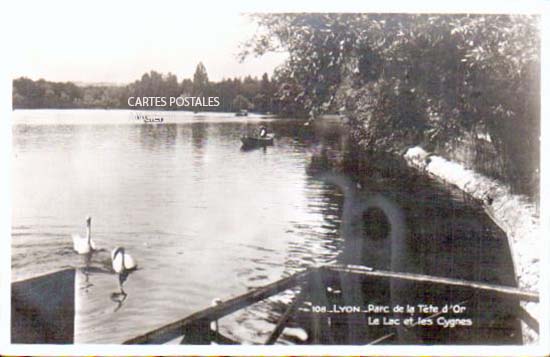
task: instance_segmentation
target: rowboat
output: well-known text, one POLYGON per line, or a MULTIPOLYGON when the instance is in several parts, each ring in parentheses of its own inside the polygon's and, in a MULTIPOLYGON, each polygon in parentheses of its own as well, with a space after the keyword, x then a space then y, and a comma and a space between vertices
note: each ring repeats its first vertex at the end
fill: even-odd
POLYGON ((11 342, 17 344, 74 344, 75 322, 75 284, 76 270, 71 268, 11 283, 11 342), (49 298, 44 299, 45 295, 49 298))
POLYGON ((335 264, 307 269, 237 296, 218 301, 215 305, 196 312, 181 319, 125 341, 124 344, 158 344, 178 342, 182 344, 236 344, 243 343, 223 334, 218 329, 217 320, 286 291, 293 291, 294 298, 280 311, 280 317, 272 320, 274 328, 265 341, 267 345, 275 344, 287 327, 298 326, 306 332, 306 339, 300 343, 319 345, 332 344, 455 344, 480 343, 494 337, 502 344, 521 344, 521 321, 538 332, 538 321, 519 306, 519 301, 539 303, 538 293, 511 287, 451 278, 381 270, 359 265, 341 265, 335 264), (406 296, 417 297, 416 293, 436 292, 440 289, 450 289, 443 296, 453 296, 453 304, 448 305, 446 297, 443 305, 437 305, 433 300, 413 299, 418 305, 396 304, 394 293, 404 292, 406 296), (386 285, 391 291, 392 305, 375 305, 370 294, 386 285), (359 312, 354 315, 346 310, 358 308, 352 297, 359 293, 359 298, 365 298, 359 312), (457 327, 457 332, 449 331, 449 321, 455 323, 468 322, 468 327, 457 327), (411 320, 410 325, 392 325, 392 317, 411 320), (507 313, 504 318, 494 311, 497 300, 507 313), (400 314, 396 308, 406 307, 415 310, 400 314), (428 320, 433 322, 433 326, 422 329, 428 320), (425 311, 427 305, 435 310, 425 311), (435 311, 441 307, 443 311, 435 311))
POLYGON ((241 137, 241 140, 243 144, 243 147, 249 148, 258 147, 262 147, 269 146, 273 145, 274 141, 274 135, 272 134, 268 134, 264 137, 254 136, 249 136, 241 137))
MULTIPOLYGON (((540 300, 537 292, 522 290, 516 287, 446 277, 382 270, 360 265, 331 264, 303 270, 237 296, 230 295, 208 307, 127 340, 123 344, 158 344, 178 342, 182 344, 243 344, 218 325, 219 320, 262 301, 266 303, 281 294, 293 296, 283 305, 269 305, 273 311, 268 323, 274 327, 263 343, 270 345, 285 337, 285 330, 300 329, 305 331, 305 339, 299 343, 316 345, 337 344, 452 344, 479 344, 497 341, 501 344, 520 345, 522 341, 520 321, 532 331, 538 334, 540 322, 519 305, 520 301, 537 304, 540 300), (381 304, 376 295, 387 287, 391 304, 381 304), (392 324, 396 318, 414 321, 410 326, 392 324), (459 324, 471 319, 473 323, 469 328, 459 324), (438 295, 443 299, 443 306, 436 303, 438 295), (448 312, 432 310, 447 306, 448 312), (433 326, 424 326, 426 321, 434 322, 433 326), (453 329, 448 326, 450 322, 458 324, 453 329), (414 302, 409 307, 407 298, 414 302), (374 322, 378 317, 380 324, 374 322)), ((11 343, 41 343, 74 344, 75 298, 75 269, 68 269, 59 272, 12 283, 11 290, 11 343), (50 296, 49 300, 39 300, 43 296, 50 296)))

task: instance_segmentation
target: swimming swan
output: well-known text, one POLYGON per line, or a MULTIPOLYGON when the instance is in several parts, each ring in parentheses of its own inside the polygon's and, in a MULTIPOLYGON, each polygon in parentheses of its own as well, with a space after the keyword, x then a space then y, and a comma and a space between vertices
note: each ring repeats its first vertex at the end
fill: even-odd
POLYGON ((128 273, 137 268, 137 264, 131 255, 125 252, 125 248, 121 247, 116 247, 111 253, 112 266, 114 271, 119 274, 128 273))
POLYGON ((119 275, 119 286, 122 294, 126 294, 123 289, 123 283, 127 278, 130 272, 137 269, 137 263, 132 256, 125 252, 125 249, 122 247, 118 247, 113 249, 111 253, 112 267, 115 272, 119 275))
POLYGON ((91 252, 96 250, 95 244, 91 238, 91 217, 87 216, 86 221, 87 226, 86 233, 86 237, 82 237, 77 234, 72 234, 73 244, 73 249, 79 254, 87 254, 91 252))

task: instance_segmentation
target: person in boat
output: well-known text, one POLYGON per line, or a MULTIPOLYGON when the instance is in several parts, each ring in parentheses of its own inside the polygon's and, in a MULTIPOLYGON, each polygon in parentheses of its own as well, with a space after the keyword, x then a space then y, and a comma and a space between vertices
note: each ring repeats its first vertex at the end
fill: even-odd
POLYGON ((265 126, 261 126, 259 131, 259 135, 261 138, 265 138, 267 135, 267 128, 265 126))

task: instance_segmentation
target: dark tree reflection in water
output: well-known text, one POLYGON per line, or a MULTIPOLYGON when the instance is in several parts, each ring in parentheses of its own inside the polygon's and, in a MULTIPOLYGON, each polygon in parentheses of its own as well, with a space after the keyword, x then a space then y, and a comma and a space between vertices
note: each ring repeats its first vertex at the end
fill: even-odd
MULTIPOLYGON (((352 150, 341 126, 328 124, 306 127, 298 120, 269 120, 210 115, 198 117, 174 114, 174 120, 155 125, 129 124, 124 111, 39 111, 17 120, 13 130, 14 163, 13 167, 12 274, 16 280, 69 266, 81 268, 84 263, 71 250, 70 234, 86 214, 94 217, 94 242, 107 249, 123 245, 140 261, 140 268, 123 283, 127 296, 111 294, 119 291, 117 275, 103 269, 105 257, 93 257, 92 268, 79 275, 76 318, 76 342, 81 343, 118 343, 210 306, 214 298, 227 299, 307 268, 334 263, 364 264, 373 267, 514 285, 512 266, 504 234, 482 214, 481 209, 452 190, 419 176, 389 157, 368 158, 352 150), (276 134, 275 145, 261 150, 240 151, 240 137, 248 128, 261 125, 276 134)), ((219 320, 218 331, 238 341, 264 343, 295 293, 290 291, 219 320)), ((463 298, 461 291, 430 291, 410 285, 363 286, 349 279, 327 286, 319 300, 345 299, 346 304, 368 301, 435 301, 451 296, 454 303, 463 298)), ((488 301, 469 297, 468 312, 488 312, 476 323, 479 329, 454 329, 450 338, 458 342, 491 338, 487 323, 495 313, 505 326, 508 320, 487 307, 488 301)), ((367 343, 385 330, 361 334, 353 327, 362 322, 357 316, 350 321, 334 319, 335 333, 319 343, 367 343)), ((311 342, 312 333, 293 320, 277 343, 311 342)), ((420 329, 414 338, 435 343, 434 337, 420 329)))

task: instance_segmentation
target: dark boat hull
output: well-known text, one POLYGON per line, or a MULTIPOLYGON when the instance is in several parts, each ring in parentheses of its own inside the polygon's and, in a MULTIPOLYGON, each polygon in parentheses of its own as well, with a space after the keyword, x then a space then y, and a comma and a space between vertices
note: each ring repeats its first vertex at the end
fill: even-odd
POLYGON ((75 279, 76 273, 75 269, 66 269, 60 271, 12 283, 11 288, 11 342, 15 344, 74 344, 75 292, 75 279))
POLYGON ((272 135, 264 138, 258 137, 242 137, 241 140, 243 144, 244 147, 258 147, 269 146, 273 145, 274 141, 274 137, 272 135))

